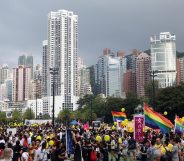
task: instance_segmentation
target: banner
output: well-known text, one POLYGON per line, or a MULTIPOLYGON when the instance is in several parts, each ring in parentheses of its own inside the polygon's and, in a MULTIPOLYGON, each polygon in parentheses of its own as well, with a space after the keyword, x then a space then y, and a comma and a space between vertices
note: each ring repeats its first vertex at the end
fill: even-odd
POLYGON ((12 118, 12 111, 6 111, 6 118, 12 118))
POLYGON ((53 121, 49 119, 50 120, 27 120, 26 118, 25 123, 25 125, 29 126, 30 125, 34 124, 38 124, 49 123, 47 122, 51 123, 53 121))
POLYGON ((143 140, 144 132, 144 128, 145 122, 144 115, 134 115, 134 139, 139 142, 142 142, 143 140))
POLYGON ((16 134, 17 130, 16 128, 7 128, 7 133, 10 134, 10 133, 14 136, 16 134))
POLYGON ((66 148, 67 154, 74 154, 74 149, 73 140, 72 136, 71 129, 67 129, 66 134, 66 148))
POLYGON ((101 125, 101 122, 99 121, 92 121, 92 126, 94 129, 98 129, 101 125))

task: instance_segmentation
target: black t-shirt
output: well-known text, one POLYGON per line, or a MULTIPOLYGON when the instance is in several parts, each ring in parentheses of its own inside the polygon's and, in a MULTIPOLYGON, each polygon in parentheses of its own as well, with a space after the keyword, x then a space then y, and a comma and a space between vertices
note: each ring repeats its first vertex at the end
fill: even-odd
MULTIPOLYGON (((65 153, 64 148, 63 150, 61 149, 57 149, 56 152, 57 157, 57 161, 64 161, 65 153), (58 157, 61 156, 62 158, 62 159, 58 157)), ((55 159, 55 161, 56 161, 56 160, 55 159)))
POLYGON ((82 149, 82 154, 84 161, 90 161, 90 157, 92 156, 90 156, 92 149, 91 145, 87 145, 89 146, 83 146, 82 149))
POLYGON ((128 139, 128 149, 131 150, 136 149, 136 142, 132 137, 129 141, 128 139))
POLYGON ((108 161, 108 148, 106 147, 102 147, 104 148, 100 148, 100 152, 102 153, 103 157, 103 161, 108 161))
POLYGON ((15 145, 13 148, 13 156, 12 161, 18 161, 18 160, 21 156, 20 152, 22 147, 19 145, 15 145))
POLYGON ((81 157, 81 148, 79 144, 77 143, 75 146, 74 157, 74 161, 81 161, 82 160, 81 157))
MULTIPOLYGON (((140 151, 143 153, 147 153, 147 147, 143 146, 142 146, 140 151)), ((141 156, 142 160, 146 160, 147 156, 147 154, 141 154, 141 156)))
POLYGON ((51 156, 51 161, 56 161, 58 159, 57 150, 53 150, 51 153, 50 158, 51 156))

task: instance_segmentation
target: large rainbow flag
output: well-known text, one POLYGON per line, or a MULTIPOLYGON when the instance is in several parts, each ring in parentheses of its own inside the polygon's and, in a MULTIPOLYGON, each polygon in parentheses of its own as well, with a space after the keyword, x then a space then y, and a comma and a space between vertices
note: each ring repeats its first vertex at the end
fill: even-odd
POLYGON ((175 118, 175 125, 174 132, 177 133, 184 133, 184 125, 181 119, 181 117, 180 119, 177 115, 175 118))
POLYGON ((159 113, 156 112, 150 108, 149 107, 148 105, 144 104, 144 109, 145 121, 145 125, 154 129, 160 129, 162 133, 167 133, 171 131, 171 130, 174 126, 171 122, 170 120, 169 120, 159 113))
POLYGON ((114 121, 121 120, 119 121, 123 121, 126 117, 126 113, 122 112, 119 112, 111 111, 113 118, 114 121))

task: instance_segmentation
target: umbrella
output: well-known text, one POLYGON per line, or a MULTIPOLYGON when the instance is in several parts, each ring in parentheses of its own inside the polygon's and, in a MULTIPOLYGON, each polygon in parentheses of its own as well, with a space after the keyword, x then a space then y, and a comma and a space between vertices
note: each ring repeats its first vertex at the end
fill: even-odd
POLYGON ((75 120, 74 119, 71 123, 70 121, 70 125, 77 125, 79 123, 75 120))

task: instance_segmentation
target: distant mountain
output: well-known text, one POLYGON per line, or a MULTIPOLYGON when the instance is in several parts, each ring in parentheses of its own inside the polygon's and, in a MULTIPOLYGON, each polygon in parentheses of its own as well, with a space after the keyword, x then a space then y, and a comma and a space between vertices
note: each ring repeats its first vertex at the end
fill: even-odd
MULTIPOLYGON (((176 55, 178 59, 179 58, 184 57, 184 52, 182 52, 176 51, 176 55)), ((151 50, 150 49, 143 51, 149 55, 151 55, 151 50)))

